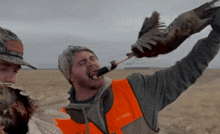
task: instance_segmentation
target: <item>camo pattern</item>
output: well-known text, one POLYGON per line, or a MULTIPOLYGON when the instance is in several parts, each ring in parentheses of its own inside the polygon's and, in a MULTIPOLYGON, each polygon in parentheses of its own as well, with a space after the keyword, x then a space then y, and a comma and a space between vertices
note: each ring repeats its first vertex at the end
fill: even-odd
POLYGON ((93 51, 88 48, 84 46, 75 46, 69 45, 71 46, 67 46, 69 47, 65 49, 61 55, 59 55, 58 62, 58 67, 61 72, 64 76, 69 82, 71 85, 71 83, 68 78, 68 76, 71 72, 72 63, 74 59, 74 57, 78 52, 83 51, 88 51, 92 53, 97 57, 93 51))
POLYGON ((32 68, 34 69, 38 69, 29 63, 23 60, 23 52, 21 53, 15 51, 9 50, 7 48, 7 42, 8 40, 15 41, 21 44, 22 46, 22 50, 23 48, 23 44, 21 40, 20 40, 16 34, 7 29, 1 28, 0 26, 0 59, 1 59, 8 62, 19 65, 24 65, 32 68))

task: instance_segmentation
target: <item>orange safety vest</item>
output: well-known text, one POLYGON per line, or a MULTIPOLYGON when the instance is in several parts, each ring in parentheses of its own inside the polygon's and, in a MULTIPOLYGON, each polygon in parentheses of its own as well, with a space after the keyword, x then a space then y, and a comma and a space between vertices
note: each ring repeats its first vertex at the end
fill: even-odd
MULTIPOLYGON (((142 113, 136 98, 126 78, 121 80, 114 80, 111 85, 113 90, 114 100, 113 105, 109 112, 106 115, 107 125, 110 133, 122 134, 121 128, 126 125, 132 122, 142 116, 142 113)), ((57 126, 62 130, 63 134, 86 134, 86 124, 79 124, 74 121, 71 119, 62 120, 60 119, 56 119, 57 123, 57 126)), ((92 122, 88 122, 90 134, 103 134, 92 122)), ((62 111, 65 112, 64 108, 62 111)))

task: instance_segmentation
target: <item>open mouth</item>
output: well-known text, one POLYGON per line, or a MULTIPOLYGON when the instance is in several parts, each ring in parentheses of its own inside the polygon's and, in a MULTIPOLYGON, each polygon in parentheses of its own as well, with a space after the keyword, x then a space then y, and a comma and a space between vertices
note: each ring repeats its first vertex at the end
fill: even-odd
POLYGON ((88 73, 89 78, 94 79, 98 79, 97 74, 98 74, 98 70, 95 70, 88 73))

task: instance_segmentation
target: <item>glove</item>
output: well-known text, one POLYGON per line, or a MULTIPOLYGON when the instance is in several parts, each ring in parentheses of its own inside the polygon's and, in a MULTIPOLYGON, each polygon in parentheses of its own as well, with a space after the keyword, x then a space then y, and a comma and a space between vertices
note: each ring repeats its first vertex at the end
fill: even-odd
POLYGON ((220 34, 220 9, 218 10, 214 13, 212 17, 213 17, 214 20, 211 22, 211 26, 213 30, 219 34, 220 34))

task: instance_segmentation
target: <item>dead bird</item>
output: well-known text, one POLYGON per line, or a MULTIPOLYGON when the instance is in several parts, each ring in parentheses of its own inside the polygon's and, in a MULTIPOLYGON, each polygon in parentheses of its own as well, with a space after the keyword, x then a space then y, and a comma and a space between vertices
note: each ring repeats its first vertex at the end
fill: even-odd
POLYGON ((146 17, 144 21, 141 29, 139 32, 138 39, 134 45, 132 45, 132 51, 131 53, 127 53, 127 58, 118 62, 114 61, 110 62, 111 63, 109 66, 105 66, 91 73, 90 74, 89 76, 94 79, 107 73, 115 69, 118 65, 119 64, 134 56, 139 57, 137 58, 146 57, 155 57, 161 54, 165 54, 170 52, 174 50, 180 46, 180 44, 193 34, 200 32, 202 30, 211 23, 213 19, 212 17, 219 8, 220 10, 220 6, 214 6, 214 5, 218 0, 213 0, 210 2, 208 2, 200 6, 199 7, 189 11, 181 14, 167 27, 166 27, 165 23, 161 22, 160 21, 160 14, 156 11, 153 12, 150 18, 146 17))
POLYGON ((37 93, 33 91, 31 93, 30 90, 25 90, 20 87, 13 84, 5 83, 0 83, 0 119, 1 123, 0 124, 6 134, 27 134, 29 131, 29 121, 32 120, 32 122, 36 125, 38 130, 42 133, 47 134, 59 134, 63 133, 59 130, 59 128, 55 126, 56 122, 55 123, 55 118, 69 118, 69 115, 66 114, 61 112, 61 109, 69 103, 68 99, 66 99, 70 96, 66 94, 63 94, 59 97, 55 96, 51 96, 47 98, 42 99, 37 95, 36 94, 35 97, 30 96, 37 93))
MULTIPOLYGON (((158 12, 154 11, 151 16, 150 18, 145 18, 145 20, 143 24, 140 33, 139 31, 138 39, 134 45, 132 45, 132 53, 134 55, 137 57, 155 57, 159 55, 160 54, 165 54, 170 52, 174 50, 178 47, 180 46, 180 44, 193 34, 200 32, 202 30, 211 23, 213 19, 212 16, 220 7, 220 6, 213 6, 218 0, 213 0, 210 2, 208 2, 194 9, 184 13, 180 14, 170 25, 166 27, 163 22, 160 22, 160 15, 158 12)), ((131 54, 131 53, 127 54, 127 55, 131 54)))
POLYGON ((20 91, 19 90, 15 90, 3 84, 1 84, 0 89, 0 111, 1 127, 2 125, 4 129, 3 129, 6 134, 13 134, 17 133, 22 134, 26 134, 28 131, 28 127, 27 125, 29 120, 33 114, 35 110, 35 106, 31 101, 30 97, 20 95, 20 91))

